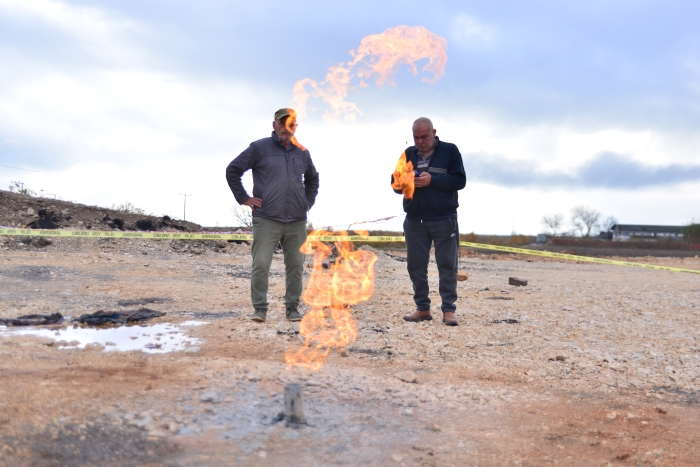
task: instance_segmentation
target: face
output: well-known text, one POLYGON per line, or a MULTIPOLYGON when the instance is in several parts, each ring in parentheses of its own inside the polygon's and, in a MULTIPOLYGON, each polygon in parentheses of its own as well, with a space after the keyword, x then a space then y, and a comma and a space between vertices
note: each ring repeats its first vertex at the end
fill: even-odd
POLYGON ((413 127, 413 136, 415 145, 421 153, 429 152, 435 145, 435 140, 436 130, 434 129, 431 130, 428 124, 421 123, 413 127))
POLYGON ((281 141, 285 143, 289 143, 298 125, 295 119, 290 117, 287 117, 280 120, 273 121, 273 128, 277 136, 281 141))

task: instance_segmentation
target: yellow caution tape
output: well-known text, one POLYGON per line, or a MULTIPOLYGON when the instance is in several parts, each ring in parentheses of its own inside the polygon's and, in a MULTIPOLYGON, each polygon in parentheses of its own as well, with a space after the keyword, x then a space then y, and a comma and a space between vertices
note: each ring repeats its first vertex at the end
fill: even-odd
MULTIPOLYGON (((90 230, 56 230, 14 229, 0 228, 0 235, 11 236, 37 236, 85 238, 126 238, 172 240, 221 240, 252 241, 254 237, 250 234, 195 233, 141 232, 104 231, 90 230)), ((466 242, 460 242, 460 246, 471 248, 482 249, 521 254, 603 264, 633 267, 656 270, 700 274, 700 270, 695 270, 604 259, 543 251, 503 246, 466 242)), ((375 236, 347 235, 345 236, 310 236, 306 239, 310 241, 333 242, 337 241, 356 242, 404 242, 405 238, 401 236, 375 236)))
POLYGON ((491 245, 467 242, 460 242, 460 246, 514 253, 544 257, 548 257, 571 260, 613 265, 635 267, 639 268, 696 274, 700 274, 700 270, 695 270, 680 268, 676 268, 646 264, 589 257, 560 253, 519 248, 503 246, 491 245))

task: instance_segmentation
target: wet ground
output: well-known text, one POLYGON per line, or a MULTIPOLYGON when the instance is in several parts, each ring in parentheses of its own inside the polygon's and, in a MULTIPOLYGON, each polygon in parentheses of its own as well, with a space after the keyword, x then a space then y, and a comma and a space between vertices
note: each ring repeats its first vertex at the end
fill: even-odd
MULTIPOLYGON (((161 296, 164 300, 146 305, 167 314, 142 325, 86 329, 69 323, 40 330, 0 327, 0 466, 55 466, 402 465, 406 466, 699 465, 697 365, 699 282, 696 276, 549 261, 526 261, 492 255, 464 258, 463 266, 471 278, 460 286, 460 328, 446 328, 436 321, 419 325, 403 324, 400 315, 411 310, 410 290, 400 252, 381 256, 377 264, 377 290, 372 299, 354 310, 360 329, 358 341, 349 348, 346 358, 335 351, 319 373, 284 366, 283 353, 300 342, 294 325, 283 320, 284 279, 281 258, 274 258, 269 321, 261 325, 248 321, 248 246, 231 244, 223 253, 175 254, 169 245, 130 241, 86 244, 81 252, 61 241, 45 250, 0 251, 0 317, 60 312, 70 318, 101 310, 125 310, 144 305, 138 299, 161 296), (308 425, 297 426, 278 421, 285 383, 302 382, 308 425), (521 288, 505 286, 509 275, 530 279, 530 286, 521 288), (402 370, 416 373, 418 383, 405 383, 394 375, 402 370)), ((698 259, 680 259, 679 266, 700 268, 698 259)))

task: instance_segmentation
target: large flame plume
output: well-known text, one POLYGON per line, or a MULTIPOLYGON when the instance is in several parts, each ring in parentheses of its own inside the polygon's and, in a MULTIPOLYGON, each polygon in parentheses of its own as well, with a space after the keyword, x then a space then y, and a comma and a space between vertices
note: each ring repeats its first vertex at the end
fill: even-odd
POLYGON ((295 83, 293 90, 293 104, 301 116, 306 114, 307 101, 311 98, 320 98, 331 108, 323 114, 326 121, 335 121, 342 115, 346 121, 355 122, 358 114, 363 114, 355 103, 345 101, 349 91, 357 86, 362 87, 369 86, 365 80, 374 79, 377 85, 393 84, 393 74, 403 65, 407 65, 414 75, 418 73, 416 62, 423 59, 429 60, 422 70, 433 73, 432 78, 422 78, 423 81, 433 84, 437 83, 443 75, 447 57, 447 41, 424 27, 398 26, 387 30, 380 34, 368 36, 362 39, 358 50, 349 50, 352 60, 330 67, 324 81, 319 83, 311 78, 305 78, 295 83))
POLYGON ((402 192, 405 199, 412 199, 415 189, 414 181, 415 177, 414 167, 411 161, 407 161, 405 151, 400 157, 393 175, 392 189, 403 191, 402 192))
POLYGON ((357 334, 357 326, 351 314, 350 306, 369 299, 374 291, 374 265, 377 260, 376 253, 364 250, 354 250, 354 243, 338 239, 334 244, 338 254, 335 263, 328 265, 328 269, 324 269, 323 264, 331 255, 333 247, 312 238, 319 236, 331 236, 340 237, 347 236, 347 232, 332 232, 316 230, 310 233, 311 239, 306 241, 301 248, 302 253, 308 255, 313 254, 313 269, 302 298, 311 309, 306 313, 300 324, 299 334, 306 340, 300 349, 286 351, 285 362, 318 371, 322 367, 331 349, 345 347, 355 342, 357 334))

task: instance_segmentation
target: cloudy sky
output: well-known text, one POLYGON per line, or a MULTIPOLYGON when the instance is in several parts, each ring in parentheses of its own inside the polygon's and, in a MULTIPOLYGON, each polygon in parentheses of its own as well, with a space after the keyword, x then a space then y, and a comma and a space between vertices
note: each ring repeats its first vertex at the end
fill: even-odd
POLYGON ((423 26, 447 41, 447 62, 442 79, 432 85, 424 80, 433 74, 420 72, 415 76, 405 67, 395 71, 394 85, 351 88, 346 100, 356 103, 362 112, 355 123, 324 121, 325 103, 313 100, 298 129, 299 140, 309 148, 321 176, 320 195, 310 216, 316 225, 339 225, 397 215, 376 228, 400 229, 401 199, 389 188, 388 177, 411 136, 411 121, 420 116, 432 117, 441 139, 458 144, 463 156, 469 183, 460 193, 460 231, 486 234, 539 233, 541 216, 584 204, 624 223, 684 224, 700 217, 700 34, 700 3, 688 1, 437 1, 271 2, 152 0, 0 0, 0 165, 30 169, 35 173, 0 166, 0 188, 7 189, 13 180, 68 200, 107 206, 127 202, 155 213, 182 217, 183 193, 189 194, 187 219, 206 225, 232 225, 234 200, 223 177, 226 165, 253 141, 269 135, 274 110, 291 104, 293 83, 304 78, 322 81, 329 66, 348 61, 363 37, 397 26, 423 26))

